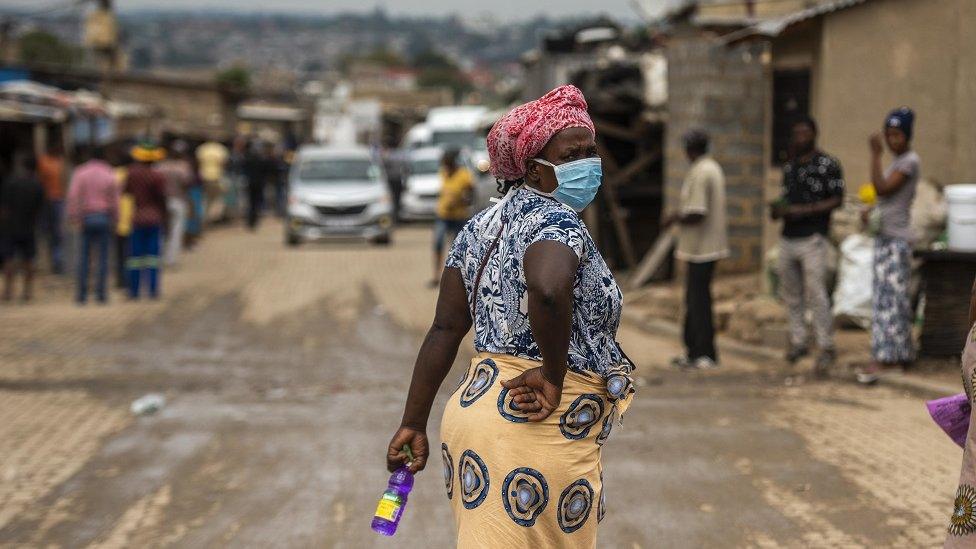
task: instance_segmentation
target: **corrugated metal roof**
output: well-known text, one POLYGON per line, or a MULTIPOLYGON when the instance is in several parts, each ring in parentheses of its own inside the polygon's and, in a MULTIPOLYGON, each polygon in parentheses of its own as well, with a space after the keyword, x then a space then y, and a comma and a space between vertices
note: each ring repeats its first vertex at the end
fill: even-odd
POLYGON ((790 27, 802 22, 868 2, 870 0, 836 0, 827 2, 780 17, 763 20, 743 29, 729 34, 723 37, 722 42, 731 43, 758 36, 773 37, 778 36, 790 27))
POLYGON ((837 0, 832 2, 828 2, 779 18, 759 22, 752 27, 756 29, 758 34, 762 34, 768 36, 777 36, 789 27, 795 24, 827 14, 849 8, 864 3, 869 0, 837 0))

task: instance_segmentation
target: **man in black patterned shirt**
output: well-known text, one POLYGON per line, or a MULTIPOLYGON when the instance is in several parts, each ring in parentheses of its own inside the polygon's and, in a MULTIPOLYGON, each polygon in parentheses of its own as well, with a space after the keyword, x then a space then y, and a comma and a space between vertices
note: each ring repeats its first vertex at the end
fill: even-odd
POLYGON ((783 166, 783 197, 771 206, 771 217, 784 220, 780 245, 779 270, 781 295, 789 310, 790 347, 786 357, 790 363, 794 363, 809 353, 808 331, 804 311, 809 308, 813 317, 813 330, 819 351, 814 370, 818 376, 825 376, 836 358, 833 340, 833 322, 827 285, 828 235, 832 211, 842 204, 844 192, 844 182, 840 162, 816 148, 817 126, 812 118, 801 118, 792 125, 791 160, 783 166))

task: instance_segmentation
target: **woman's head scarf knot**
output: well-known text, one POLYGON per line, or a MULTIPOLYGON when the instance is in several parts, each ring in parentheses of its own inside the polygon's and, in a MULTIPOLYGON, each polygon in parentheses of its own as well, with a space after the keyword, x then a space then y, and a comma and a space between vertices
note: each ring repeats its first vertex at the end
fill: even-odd
POLYGON ((551 91, 539 99, 526 103, 515 108, 494 124, 487 138, 487 146, 490 158, 492 174, 497 178, 509 181, 522 179, 525 175, 526 161, 536 156, 556 133, 566 128, 577 127, 588 128, 592 134, 596 132, 593 123, 587 112, 587 104, 581 91, 573 85, 565 85, 551 91))

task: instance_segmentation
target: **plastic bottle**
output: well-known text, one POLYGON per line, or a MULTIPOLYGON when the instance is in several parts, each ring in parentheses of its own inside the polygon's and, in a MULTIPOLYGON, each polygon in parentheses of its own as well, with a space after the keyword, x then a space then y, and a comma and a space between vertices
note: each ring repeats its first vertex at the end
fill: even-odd
POLYGON ((408 455, 408 462, 394 471, 389 480, 387 489, 380 499, 371 525, 373 530, 385 536, 393 536, 396 531, 410 492, 414 483, 414 478, 408 467, 409 462, 413 460, 413 456, 409 446, 404 445, 403 450, 408 455))

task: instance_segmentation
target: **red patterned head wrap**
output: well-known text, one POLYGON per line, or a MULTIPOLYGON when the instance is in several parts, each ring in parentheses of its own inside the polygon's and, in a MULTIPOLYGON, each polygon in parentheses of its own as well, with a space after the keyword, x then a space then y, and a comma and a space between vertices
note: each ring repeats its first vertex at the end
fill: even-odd
POLYGON ((495 177, 506 180, 517 180, 525 177, 525 164, 542 150, 554 134, 566 128, 575 127, 587 128, 595 135, 595 128, 587 112, 587 104, 581 91, 573 85, 564 85, 549 92, 537 100, 518 106, 494 124, 487 137, 487 147, 489 153, 492 173, 495 177))

